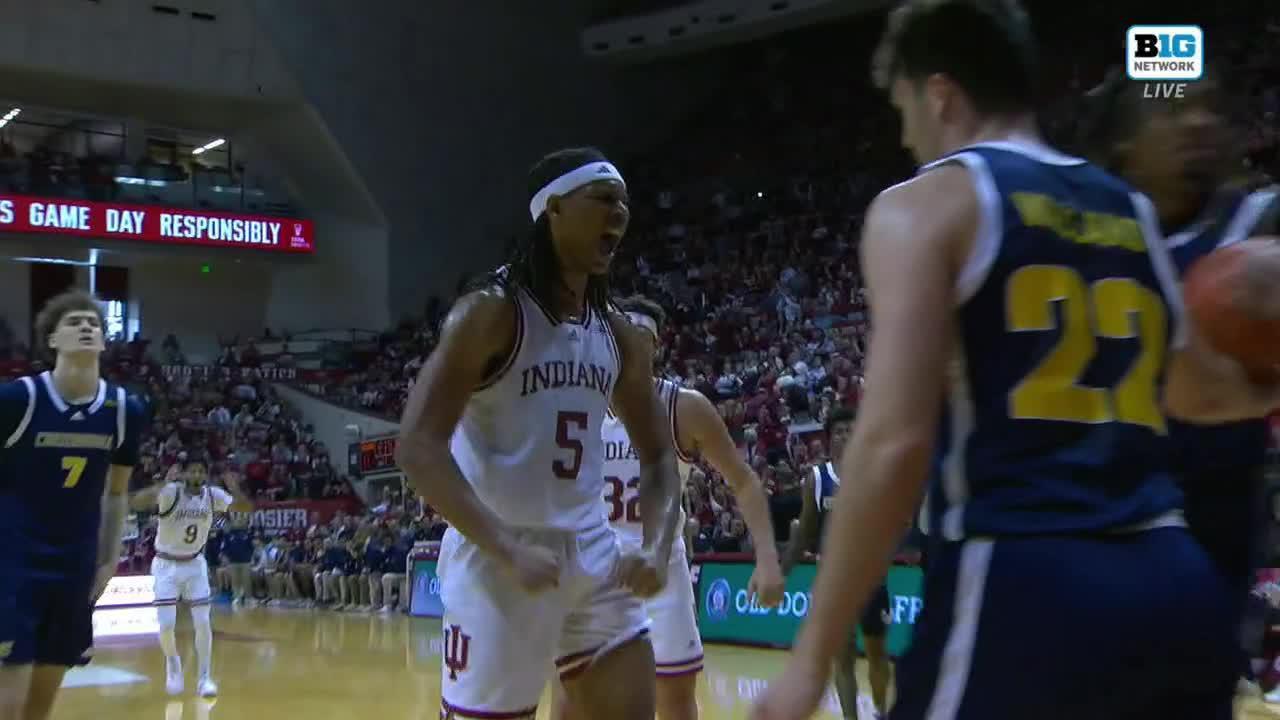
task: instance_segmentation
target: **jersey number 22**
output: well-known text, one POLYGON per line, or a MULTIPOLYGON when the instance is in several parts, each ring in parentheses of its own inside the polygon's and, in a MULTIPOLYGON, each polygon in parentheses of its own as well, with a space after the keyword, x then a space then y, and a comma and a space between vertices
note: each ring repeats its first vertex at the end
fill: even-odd
POLYGON ((1014 387, 1009 396, 1009 417, 1095 424, 1115 421, 1144 426, 1161 435, 1167 430, 1156 392, 1157 377, 1163 366, 1167 340, 1167 313, 1158 294, 1130 278, 1105 278, 1088 285, 1080 274, 1070 267, 1054 265, 1030 265, 1015 271, 1006 284, 1006 328, 1012 332, 1048 331, 1059 325, 1053 308, 1061 307, 1060 338, 1039 364, 1014 387), (1138 353, 1123 376, 1111 387, 1089 387, 1078 382, 1098 352, 1097 338, 1138 340, 1138 353))

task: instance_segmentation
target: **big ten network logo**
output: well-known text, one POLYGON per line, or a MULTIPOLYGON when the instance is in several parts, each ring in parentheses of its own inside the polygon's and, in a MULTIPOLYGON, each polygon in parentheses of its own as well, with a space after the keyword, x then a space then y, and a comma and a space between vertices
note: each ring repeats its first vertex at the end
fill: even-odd
POLYGON ((1125 64, 1128 77, 1132 80, 1144 82, 1143 96, 1149 98, 1181 98, 1185 96, 1187 83, 1201 80, 1205 69, 1205 45, 1203 30, 1197 25, 1133 25, 1126 32, 1125 64))

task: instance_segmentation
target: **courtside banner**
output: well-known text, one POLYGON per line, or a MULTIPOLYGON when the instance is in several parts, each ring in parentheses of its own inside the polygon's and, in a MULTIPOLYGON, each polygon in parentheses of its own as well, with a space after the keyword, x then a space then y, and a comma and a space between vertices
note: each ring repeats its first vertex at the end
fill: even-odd
POLYGON ((314 226, 306 220, 144 205, 119 205, 61 198, 46 198, 0 194, 0 232, 73 235, 113 240, 137 241, 168 245, 186 245, 235 248, 263 252, 311 254, 315 251, 314 226))
POLYGON ((433 559, 416 559, 411 562, 410 614, 417 617, 443 617, 443 605, 440 592, 440 580, 437 573, 437 561, 433 559))
MULTIPOLYGON (((704 642, 719 642, 789 648, 801 623, 808 614, 812 599, 810 589, 817 568, 812 564, 798 564, 788 576, 783 601, 777 608, 760 608, 748 594, 747 587, 754 568, 751 562, 698 562, 697 590, 699 631, 704 642)), ((888 653, 899 657, 909 645, 913 626, 922 608, 921 590, 922 574, 919 567, 894 566, 890 570, 888 581, 890 597, 890 621, 886 641, 888 653)), ((860 630, 857 645, 862 647, 860 630)))

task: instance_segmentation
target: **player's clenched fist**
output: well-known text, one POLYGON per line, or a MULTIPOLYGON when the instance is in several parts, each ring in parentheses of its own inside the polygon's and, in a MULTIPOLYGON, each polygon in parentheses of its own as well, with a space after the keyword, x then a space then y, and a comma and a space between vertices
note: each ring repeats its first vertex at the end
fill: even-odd
POLYGON ((560 555, 547 547, 531 544, 516 544, 509 549, 506 559, 509 568, 519 585, 529 593, 534 594, 558 586, 561 569, 560 555))
POLYGON ((645 598, 654 596, 665 586, 667 578, 667 562, 660 562, 655 551, 642 549, 637 551, 624 553, 619 561, 616 572, 617 578, 620 585, 627 588, 635 595, 645 598))

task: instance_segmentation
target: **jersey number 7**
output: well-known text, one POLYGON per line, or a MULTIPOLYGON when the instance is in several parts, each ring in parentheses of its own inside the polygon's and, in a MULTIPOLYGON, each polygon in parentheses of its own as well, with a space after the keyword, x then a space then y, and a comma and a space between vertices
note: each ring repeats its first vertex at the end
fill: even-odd
POLYGON ((86 467, 87 463, 87 458, 80 456, 64 456, 61 461, 61 467, 66 473, 63 488, 69 489, 77 486, 86 467))

